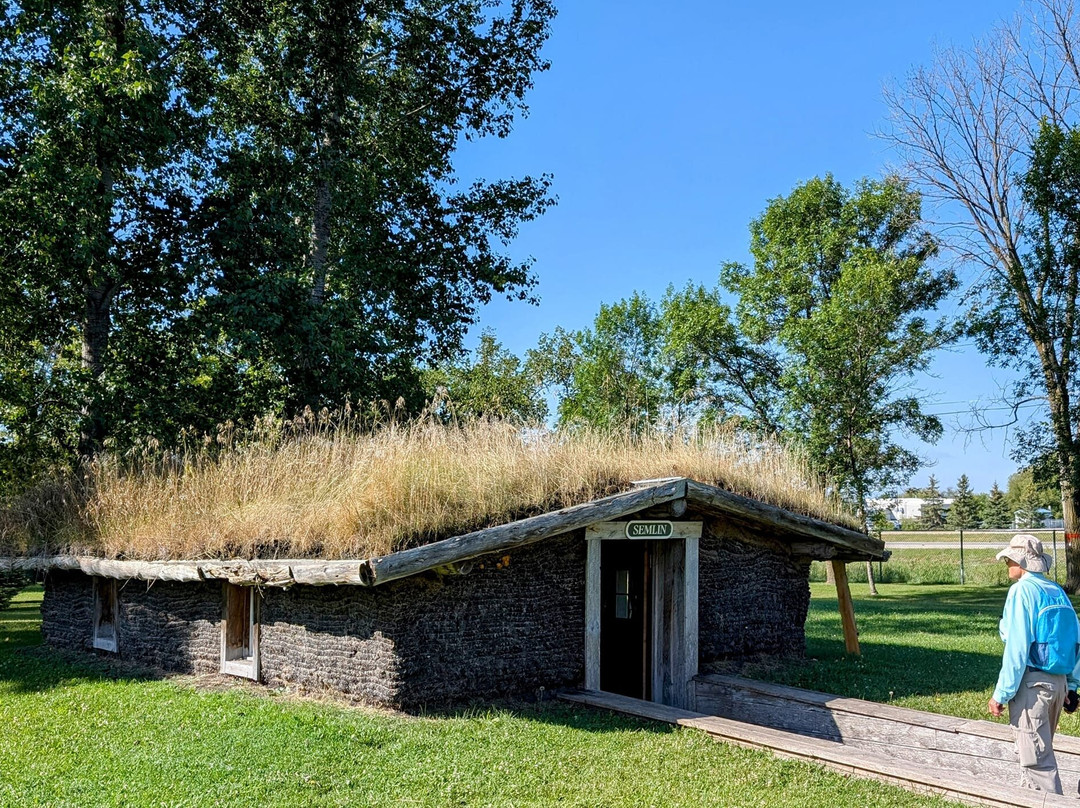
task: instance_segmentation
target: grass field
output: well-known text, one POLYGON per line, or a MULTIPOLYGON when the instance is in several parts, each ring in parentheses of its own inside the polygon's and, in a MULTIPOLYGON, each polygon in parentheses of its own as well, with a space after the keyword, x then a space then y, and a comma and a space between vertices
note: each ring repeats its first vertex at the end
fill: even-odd
MULTIPOLYGON (((929 549, 893 549, 890 561, 873 564, 875 580, 880 583, 925 584, 961 584, 961 556, 958 548, 929 549)), ((1007 586, 1006 566, 995 558, 997 549, 965 548, 963 556, 964 583, 976 586, 1007 586)), ((848 565, 849 581, 866 583, 866 564, 853 563, 848 565)), ((1048 576, 1060 582, 1065 578, 1064 556, 1062 552, 1048 576)), ((811 564, 811 582, 825 581, 825 566, 821 561, 811 564)))
MULTIPOLYGON (((1013 535, 1023 532, 1037 536, 1049 550, 1055 539, 1060 544, 1063 540, 1063 529, 1022 529, 980 530, 969 529, 963 531, 963 542, 995 543, 1005 547, 1013 535)), ((954 543, 959 541, 961 532, 953 530, 931 530, 923 531, 903 530, 891 531, 881 531, 880 536, 886 543, 901 542, 945 542, 954 543)))
MULTIPOLYGON (((726 746, 698 733, 553 703, 418 718, 299 700, 271 691, 239 687, 211 690, 184 679, 154 680, 117 675, 98 663, 72 662, 38 646, 40 590, 27 590, 0 617, 0 806, 79 806, 345 806, 784 806, 886 806, 927 808, 951 804, 883 784, 848 779, 814 766, 726 746)), ((832 670, 845 671, 845 662, 827 659, 833 652, 828 598, 815 601, 812 621, 815 651, 832 670)), ((858 679, 858 668, 846 669, 849 680, 858 679)))
MULTIPOLYGON (((879 583, 924 584, 960 584, 961 567, 959 549, 894 549, 889 561, 873 565, 875 580, 879 583)), ((1008 586, 1005 564, 995 559, 996 549, 964 549, 964 583, 981 587, 1008 586)), ((866 583, 866 564, 854 563, 848 565, 849 580, 854 583, 866 583)), ((821 582, 825 581, 825 565, 821 562, 814 562, 811 567, 811 582, 821 582)))

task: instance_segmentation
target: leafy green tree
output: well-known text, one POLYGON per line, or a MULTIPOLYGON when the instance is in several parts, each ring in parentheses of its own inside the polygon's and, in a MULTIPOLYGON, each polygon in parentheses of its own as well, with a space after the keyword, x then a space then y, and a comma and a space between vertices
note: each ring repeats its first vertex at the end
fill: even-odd
POLYGON ((979 523, 979 514, 975 496, 971 488, 970 483, 966 475, 961 475, 957 483, 953 497, 953 502, 946 516, 946 527, 952 530, 964 530, 977 527, 979 523))
POLYGON ((1007 494, 1014 507, 1019 508, 1023 500, 1027 500, 1032 508, 1046 508, 1053 511, 1053 506, 1057 504, 1055 492, 1052 485, 1037 475, 1035 469, 1031 467, 1026 467, 1009 476, 1007 487, 1007 494))
POLYGON ((605 429, 624 429, 637 432, 657 423, 671 402, 661 358, 662 330, 660 317, 654 305, 643 294, 635 293, 629 299, 601 306, 591 328, 569 333, 558 329, 554 335, 543 335, 537 350, 530 353, 528 362, 543 375, 545 384, 560 386, 562 393, 557 407, 560 425, 586 424, 605 429))
POLYGON ((921 520, 922 528, 928 530, 936 530, 944 528, 946 524, 946 516, 943 504, 943 498, 936 479, 932 474, 925 492, 925 500, 921 509, 921 520))
POLYGON ((788 196, 772 200, 763 215, 751 224, 752 265, 728 264, 721 275, 724 286, 738 295, 737 314, 741 329, 754 344, 775 346, 784 366, 778 382, 784 393, 783 429, 802 438, 817 469, 860 509, 870 491, 901 483, 919 466, 919 458, 896 440, 897 433, 909 433, 925 440, 936 440, 943 428, 936 417, 923 413, 917 396, 898 394, 904 380, 923 368, 929 353, 952 339, 952 330, 942 322, 930 323, 926 315, 956 286, 953 272, 930 267, 938 245, 922 226, 920 197, 897 178, 860 181, 849 191, 828 175, 796 187, 788 196))
POLYGON ((512 419, 527 422, 542 421, 547 415, 547 404, 535 373, 498 342, 493 331, 485 329, 471 359, 467 356, 443 363, 423 374, 425 393, 445 417, 468 415, 512 419))
POLYGON ((221 346, 222 371, 239 375, 242 388, 252 365, 268 369, 249 383, 283 392, 285 409, 331 404, 344 398, 395 397, 418 386, 412 369, 417 360, 438 361, 454 355, 479 306, 495 294, 529 300, 534 281, 528 261, 515 261, 501 251, 522 223, 538 215, 551 203, 547 177, 480 182, 459 188, 452 160, 461 139, 507 136, 536 74, 549 66, 539 53, 555 11, 549 0, 454 0, 435 4, 418 0, 304 0, 290 4, 225 0, 222 13, 232 40, 224 51, 215 117, 222 153, 215 169, 216 192, 200 211, 212 225, 208 259, 212 268, 206 312, 214 344, 221 346))
POLYGON ((1016 507, 1013 517, 1013 526, 1019 529, 1030 529, 1041 527, 1042 518, 1040 512, 1042 507, 1037 489, 1031 485, 1021 487, 1016 503, 1016 507))
POLYGON ((670 286, 661 303, 660 313, 662 326, 665 370, 679 421, 701 418, 712 421, 739 418, 750 428, 759 432, 774 433, 778 431, 782 409, 782 396, 777 383, 781 372, 781 361, 770 348, 753 344, 737 329, 730 307, 722 302, 720 290, 708 290, 699 285, 688 284, 679 291, 670 286))
POLYGON ((1013 509, 1005 493, 999 487, 996 480, 991 489, 987 505, 984 511, 982 519, 984 527, 990 529, 1006 529, 1012 527, 1013 521, 1013 509))
POLYGON ((990 501, 990 494, 986 492, 973 493, 973 503, 975 508, 976 518, 975 528, 985 528, 990 527, 985 524, 985 520, 990 501))
MULTIPOLYGON (((149 374, 142 357, 123 352, 113 336, 124 329, 145 344, 168 343, 194 281, 188 262, 192 212, 202 176, 201 152, 207 143, 204 54, 195 7, 166 1, 120 2, 7 3, 0 15, 0 244, 0 272, 3 276, 0 381, 5 454, 94 454, 112 429, 143 397, 130 395, 134 381, 149 374)), ((156 377, 152 394, 170 386, 156 377)))
POLYGON ((486 0, 270 3, 263 0, 192 4, 178 0, 7 4, 0 13, 0 244, 0 482, 27 481, 83 456, 151 434, 171 440, 183 426, 206 430, 219 421, 378 397, 423 403, 416 366, 453 356, 479 305, 498 294, 529 300, 534 280, 530 264, 504 254, 518 227, 551 204, 547 177, 458 184, 452 158, 462 139, 508 136, 535 74, 548 67, 540 55, 554 10, 549 0, 486 0))

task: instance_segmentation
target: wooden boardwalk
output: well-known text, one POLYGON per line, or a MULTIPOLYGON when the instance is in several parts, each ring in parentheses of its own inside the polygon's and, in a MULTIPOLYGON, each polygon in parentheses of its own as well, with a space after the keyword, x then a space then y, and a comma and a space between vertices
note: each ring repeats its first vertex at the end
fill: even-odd
MULTIPOLYGON (((893 783, 920 793, 938 794, 964 804, 1031 808, 1080 805, 1074 796, 1059 797, 1014 786, 1018 778, 1010 726, 987 721, 967 720, 727 676, 698 676, 698 704, 695 712, 602 692, 578 691, 563 693, 562 699, 704 731, 716 739, 745 747, 767 750, 779 756, 814 762, 844 774, 893 783)), ((1055 742, 1065 795, 1075 795, 1080 777, 1080 739, 1059 735, 1055 742)))

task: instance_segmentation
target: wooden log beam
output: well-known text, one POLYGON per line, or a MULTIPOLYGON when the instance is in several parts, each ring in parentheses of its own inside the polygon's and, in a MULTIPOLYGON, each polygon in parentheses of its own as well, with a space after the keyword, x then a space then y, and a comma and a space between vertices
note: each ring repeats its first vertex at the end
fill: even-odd
POLYGON ((861 654, 858 638, 853 603, 844 562, 837 560, 829 561, 833 570, 838 598, 838 602, 842 623, 846 652, 855 655, 861 654))
POLYGON ((885 552, 885 542, 854 530, 795 513, 746 497, 693 481, 687 481, 687 498, 691 503, 710 511, 736 517, 751 523, 771 527, 781 534, 789 534, 820 541, 854 552, 859 559, 876 560, 883 557, 885 552))
POLYGON ((85 574, 110 578, 155 581, 195 582, 209 580, 221 580, 236 584, 281 587, 299 583, 314 585, 344 584, 364 585, 365 581, 361 574, 362 560, 330 561, 300 559, 294 560, 243 560, 159 561, 154 562, 104 559, 91 557, 52 556, 42 557, 0 559, 0 569, 18 569, 30 571, 79 571, 85 574))
POLYGON ((229 560, 231 561, 206 561, 198 562, 199 573, 205 580, 222 580, 238 585, 288 586, 294 583, 290 566, 286 563, 270 561, 229 560))
POLYGON ((308 560, 294 560, 288 562, 294 582, 298 584, 319 585, 366 585, 366 581, 361 572, 363 560, 322 561, 308 560))
POLYGON ((547 537, 558 535, 684 497, 688 481, 679 479, 648 487, 644 487, 591 502, 566 508, 504 525, 497 526, 368 560, 364 574, 374 586, 455 562, 477 557, 488 553, 513 549, 547 537))
POLYGON ((835 546, 822 542, 793 542, 789 547, 790 551, 793 556, 808 558, 815 560, 822 561, 832 559, 837 557, 838 551, 835 546))
POLYGON ((12 559, 5 559, 2 564, 10 564, 12 568, 36 571, 58 570, 65 571, 80 571, 88 575, 119 579, 158 580, 184 582, 201 581, 196 562, 178 561, 164 561, 154 562, 115 560, 90 557, 60 556, 12 559))

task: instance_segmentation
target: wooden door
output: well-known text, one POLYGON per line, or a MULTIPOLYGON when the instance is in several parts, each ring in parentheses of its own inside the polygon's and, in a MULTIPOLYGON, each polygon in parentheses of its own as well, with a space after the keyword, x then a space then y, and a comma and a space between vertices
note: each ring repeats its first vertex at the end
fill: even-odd
POLYGON ((600 680, 601 690, 642 699, 649 699, 650 681, 649 651, 650 621, 649 616, 648 541, 602 541, 601 546, 601 594, 600 680))

